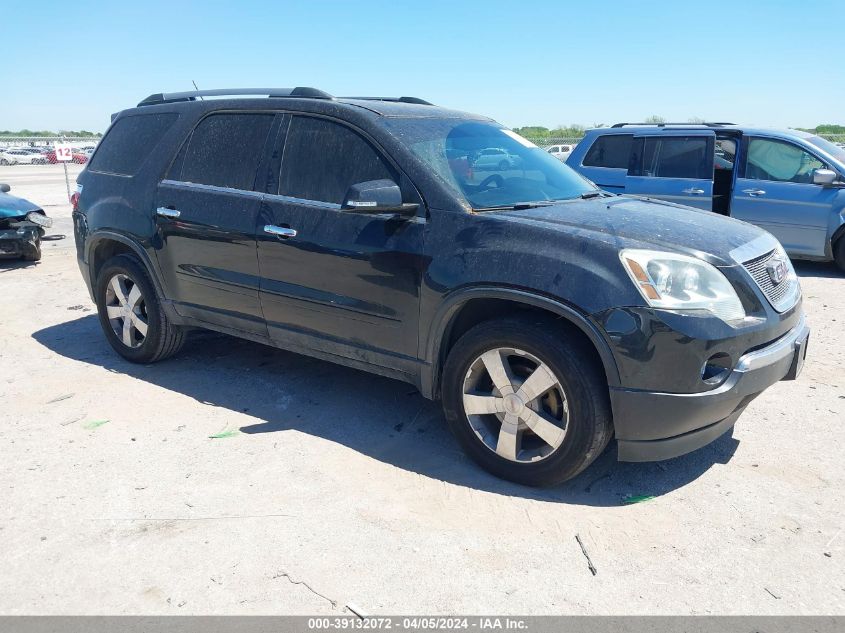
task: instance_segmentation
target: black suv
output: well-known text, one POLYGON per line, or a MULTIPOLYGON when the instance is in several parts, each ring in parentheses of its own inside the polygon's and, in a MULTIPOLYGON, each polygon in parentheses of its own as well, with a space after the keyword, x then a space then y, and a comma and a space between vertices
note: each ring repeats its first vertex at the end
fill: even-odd
POLYGON ((416 98, 335 98, 314 88, 159 93, 118 114, 79 180, 73 213, 78 260, 108 341, 125 359, 149 364, 178 352, 187 330, 200 326, 410 382, 429 398, 438 398, 455 435, 472 458, 500 477, 540 486, 571 478, 590 465, 615 434, 620 461, 663 460, 703 446, 730 429, 749 402, 775 381, 796 377, 804 360, 809 331, 802 313, 800 283, 778 241, 752 225, 669 203, 607 194, 544 151, 490 119, 440 108, 416 98), (504 164, 483 160, 488 148, 502 148, 511 159, 504 164))

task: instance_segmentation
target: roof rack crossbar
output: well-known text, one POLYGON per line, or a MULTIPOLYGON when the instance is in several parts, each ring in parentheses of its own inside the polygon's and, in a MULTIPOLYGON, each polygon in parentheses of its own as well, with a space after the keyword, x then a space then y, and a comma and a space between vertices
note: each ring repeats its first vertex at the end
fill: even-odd
POLYGON ((191 101, 204 97, 231 96, 254 95, 273 97, 333 99, 332 95, 316 88, 304 87, 294 88, 258 88, 198 90, 170 93, 157 93, 149 96, 138 104, 138 107, 158 104, 191 101))
POLYGON ((613 128, 619 128, 627 126, 654 126, 658 127, 673 126, 684 126, 688 127, 693 126, 720 127, 725 126, 735 125, 734 123, 726 122, 703 122, 699 123, 687 122, 662 122, 658 123, 652 122, 624 122, 622 123, 617 123, 611 126, 613 128))

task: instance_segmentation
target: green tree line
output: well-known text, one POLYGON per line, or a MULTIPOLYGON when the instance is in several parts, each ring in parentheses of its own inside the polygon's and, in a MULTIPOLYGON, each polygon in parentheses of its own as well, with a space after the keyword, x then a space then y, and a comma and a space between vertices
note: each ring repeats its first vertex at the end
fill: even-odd
POLYGON ((74 131, 74 130, 47 131, 47 130, 36 131, 24 129, 18 131, 0 130, 0 138, 5 137, 53 137, 60 136, 77 137, 98 138, 103 135, 98 132, 92 132, 85 130, 74 131))
POLYGON ((834 124, 823 124, 811 129, 801 128, 796 128, 801 130, 817 134, 840 135, 845 135, 845 126, 834 124))

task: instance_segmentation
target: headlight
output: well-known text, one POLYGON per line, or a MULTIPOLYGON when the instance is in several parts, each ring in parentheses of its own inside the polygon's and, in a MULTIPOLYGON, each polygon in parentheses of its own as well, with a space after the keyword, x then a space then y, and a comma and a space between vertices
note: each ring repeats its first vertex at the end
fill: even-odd
POLYGON ((727 322, 739 321, 746 317, 745 311, 734 289, 724 275, 712 265, 693 257, 659 251, 627 249, 620 252, 621 261, 645 300, 653 307, 673 310, 694 311, 707 311, 727 322))
POLYGON ((52 219, 41 213, 35 212, 29 212, 26 217, 27 220, 42 227, 48 228, 52 226, 52 219))

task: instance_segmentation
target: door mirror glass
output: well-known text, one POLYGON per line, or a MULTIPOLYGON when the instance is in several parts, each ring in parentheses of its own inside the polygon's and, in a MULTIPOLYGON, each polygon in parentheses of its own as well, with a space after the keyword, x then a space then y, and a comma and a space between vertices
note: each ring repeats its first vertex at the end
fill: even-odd
POLYGON ((5 193, 9 192, 10 190, 10 185, 6 184, 7 183, 3 183, 1 184, 0 185, 0 192, 5 193))
POLYGON ((358 183, 349 187, 343 200, 341 209, 356 213, 379 213, 390 212, 411 213, 416 210, 417 205, 402 204, 402 194, 400 188, 394 181, 387 179, 382 179, 358 183))
POLYGON ((829 185, 836 181, 838 175, 834 171, 827 169, 815 169, 813 173, 813 184, 822 185, 829 185))

